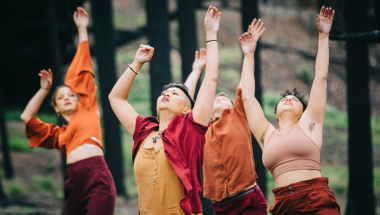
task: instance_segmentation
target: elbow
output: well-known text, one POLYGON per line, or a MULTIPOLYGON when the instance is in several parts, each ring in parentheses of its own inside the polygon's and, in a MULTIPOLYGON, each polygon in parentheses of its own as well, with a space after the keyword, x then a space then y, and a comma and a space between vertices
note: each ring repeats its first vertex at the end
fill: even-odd
POLYGON ((21 120, 26 124, 31 118, 31 116, 29 116, 24 113, 23 112, 20 116, 21 120))

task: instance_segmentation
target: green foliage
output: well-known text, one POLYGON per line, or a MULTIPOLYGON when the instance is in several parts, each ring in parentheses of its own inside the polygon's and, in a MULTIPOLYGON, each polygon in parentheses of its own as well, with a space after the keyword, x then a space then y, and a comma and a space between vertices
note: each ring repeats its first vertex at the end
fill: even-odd
POLYGON ((242 57, 242 52, 240 47, 236 48, 228 48, 220 47, 219 52, 219 61, 220 65, 233 65, 240 64, 242 57))
POLYGON ((312 72, 307 68, 306 67, 302 67, 301 70, 300 68, 296 75, 298 79, 299 79, 305 83, 310 83, 312 80, 312 72))
MULTIPOLYGON (((39 118, 43 121, 48 123, 52 123, 56 124, 58 120, 58 119, 57 115, 53 114, 38 113, 37 116, 39 118)), ((6 111, 5 118, 6 116, 6 120, 12 120, 21 121, 20 117, 22 112, 21 110, 9 110, 11 111, 6 111)))
POLYGON ((46 170, 50 172, 54 172, 58 165, 57 164, 57 163, 51 160, 47 162, 46 161, 45 168, 46 170))
POLYGON ((7 193, 9 196, 9 197, 17 199, 20 198, 24 197, 26 194, 25 190, 24 189, 20 183, 16 181, 13 181, 5 188, 7 193))
POLYGON ((49 176, 47 176, 33 175, 32 177, 31 175, 31 180, 36 184, 39 189, 47 191, 52 191, 54 188, 54 183, 53 179, 49 176))
POLYGON ((221 68, 219 74, 222 80, 227 81, 231 83, 236 83, 236 87, 239 83, 240 81, 240 77, 242 75, 238 72, 232 69, 229 69, 223 70, 221 68))

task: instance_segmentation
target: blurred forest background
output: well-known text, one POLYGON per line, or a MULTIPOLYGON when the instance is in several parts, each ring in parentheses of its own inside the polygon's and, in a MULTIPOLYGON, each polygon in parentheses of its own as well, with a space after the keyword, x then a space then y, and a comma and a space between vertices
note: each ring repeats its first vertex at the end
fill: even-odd
MULTIPOLYGON (((91 50, 101 112, 105 146, 105 157, 115 179, 118 195, 115 214, 138 214, 138 199, 131 153, 133 145, 133 139, 120 124, 109 107, 108 95, 117 79, 131 63, 140 44, 149 44, 157 49, 150 64, 143 67, 133 84, 128 100, 139 114, 145 116, 154 115, 155 101, 162 86, 171 82, 182 83, 190 72, 195 50, 205 46, 204 15, 209 5, 215 5, 223 13, 218 36, 220 62, 217 93, 222 91, 234 98, 241 74, 242 54, 238 38, 247 28, 252 19, 257 16, 263 20, 267 29, 261 38, 256 61, 257 95, 263 107, 266 116, 277 127, 274 111, 274 105, 283 90, 297 88, 309 96, 314 74, 315 57, 317 52, 318 34, 316 27, 316 16, 322 5, 332 6, 336 11, 330 38, 330 62, 328 82, 328 103, 324 127, 321 154, 322 175, 330 179, 330 186, 340 204, 342 214, 380 214, 380 41, 379 32, 380 2, 376 0, 354 1, 350 0, 177 0, 65 0, 21 1, 5 0, 0 3, 0 24, 1 64, 3 69, 0 73, 0 113, 1 143, 0 214, 64 214, 64 199, 63 186, 65 175, 65 159, 59 151, 36 148, 31 150, 24 132, 25 127, 20 117, 23 108, 39 87, 38 70, 52 68, 55 86, 62 83, 66 70, 74 55, 77 46, 75 25, 71 18, 76 6, 82 6, 91 15, 89 27, 91 50), (362 35, 345 38, 340 35, 352 34, 368 32, 362 35)), ((254 142, 255 158, 260 179, 259 185, 264 190, 269 207, 274 201, 272 191, 275 184, 271 175, 262 165, 260 148, 254 142)), ((57 117, 47 100, 38 115, 44 122, 65 123, 57 117)), ((208 206, 210 202, 202 198, 205 215, 212 214, 208 206)))

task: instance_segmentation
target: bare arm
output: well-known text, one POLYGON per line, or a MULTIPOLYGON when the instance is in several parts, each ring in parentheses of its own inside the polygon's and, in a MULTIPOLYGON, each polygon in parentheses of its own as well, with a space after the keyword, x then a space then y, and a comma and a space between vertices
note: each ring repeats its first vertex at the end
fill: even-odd
POLYGON ((206 31, 206 40, 211 42, 207 42, 207 54, 206 59, 207 63, 206 66, 205 77, 201 86, 193 111, 193 117, 196 122, 205 126, 209 124, 210 118, 212 112, 215 95, 218 76, 218 45, 217 41, 209 41, 212 40, 217 40, 217 32, 219 28, 219 24, 221 15, 217 8, 210 6, 206 14, 205 21, 204 20, 206 31))
POLYGON ((188 88, 188 91, 191 97, 194 98, 195 91, 197 83, 202 72, 206 64, 206 51, 203 47, 201 50, 200 48, 200 55, 198 55, 198 51, 195 52, 195 59, 192 66, 192 71, 188 77, 187 78, 184 85, 188 88))
POLYGON ((329 45, 328 36, 332 25, 332 21, 335 13, 331 7, 325 9, 323 6, 317 18, 317 25, 319 32, 319 37, 318 50, 315 68, 315 76, 313 84, 311 90, 309 104, 304 116, 309 119, 321 126, 323 126, 323 123, 325 115, 327 102, 327 80, 329 61, 329 45))
POLYGON ((249 33, 244 33, 240 38, 240 40, 244 56, 241 81, 242 87, 242 93, 246 115, 251 131, 262 148, 263 148, 264 136, 270 124, 265 117, 264 113, 259 103, 255 97, 255 88, 254 65, 254 53, 256 49, 257 42, 261 35, 265 30, 265 28, 262 30, 263 24, 260 19, 257 23, 255 18, 249 28, 249 33))
MULTIPOLYGON (((109 95, 110 104, 117 117, 122 124, 131 135, 133 135, 135 130, 136 120, 138 114, 128 102, 127 100, 133 81, 136 75, 128 66, 128 68, 116 83, 114 87, 109 95)), ((144 63, 148 62, 152 57, 154 52, 154 48, 149 46, 144 45, 140 45, 140 47, 136 54, 135 58, 131 66, 137 73, 140 70, 144 63)))
POLYGON ((89 14, 81 7, 77 7, 77 11, 74 12, 73 17, 75 24, 77 25, 79 37, 79 43, 86 41, 88 41, 88 37, 87 28, 89 21, 89 14))
POLYGON ((45 70, 41 70, 39 74, 40 78, 40 83, 41 87, 28 103, 26 107, 20 117, 25 124, 33 117, 37 114, 40 107, 45 98, 48 94, 51 88, 52 84, 52 73, 50 69, 47 71, 45 70))

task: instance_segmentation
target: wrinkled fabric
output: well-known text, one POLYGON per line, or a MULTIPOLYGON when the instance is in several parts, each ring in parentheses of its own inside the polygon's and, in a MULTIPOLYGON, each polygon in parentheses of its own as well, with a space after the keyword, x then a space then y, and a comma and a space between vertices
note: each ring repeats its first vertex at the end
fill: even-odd
MULTIPOLYGON (((194 121, 191 110, 189 113, 185 114, 176 115, 167 128, 163 131, 161 135, 165 151, 165 155, 176 174, 182 180, 182 188, 184 196, 180 202, 180 206, 186 215, 190 215, 192 213, 202 213, 202 205, 199 196, 202 190, 202 175, 201 173, 203 161, 203 152, 205 140, 204 134, 206 133, 208 126, 204 126, 194 121)), ((135 131, 133 135, 134 145, 132 152, 132 158, 134 162, 139 149, 145 138, 151 133, 153 129, 158 130, 159 126, 156 117, 147 117, 137 116, 135 131)))
POLYGON ((340 207, 328 185, 328 178, 321 177, 313 179, 290 184, 290 185, 273 189, 272 191, 275 196, 275 201, 270 208, 270 212, 275 215, 340 215, 340 207))
POLYGON ((216 202, 210 206, 215 211, 215 215, 252 215, 250 214, 259 215, 267 215, 267 204, 263 194, 261 190, 258 185, 245 191, 241 194, 229 198, 225 198, 222 202, 216 202), (238 197, 243 194, 245 196, 238 197))
POLYGON ((116 190, 113 178, 110 172, 103 156, 95 156, 67 165, 67 175, 68 179, 65 183, 64 189, 66 202, 66 214, 71 215, 85 215, 89 214, 94 215, 113 215, 114 213, 116 198, 116 190))
POLYGON ((96 145, 103 149, 99 110, 97 102, 96 92, 97 88, 94 82, 94 75, 92 67, 90 51, 88 42, 86 41, 79 44, 76 54, 66 74, 65 84, 74 92, 80 96, 78 107, 77 109, 71 118, 68 126, 64 125, 60 127, 51 123, 46 123, 35 117, 31 118, 26 125, 26 135, 29 139, 30 147, 41 147, 49 149, 59 149, 67 155, 73 150, 84 143, 88 143, 96 145), (91 141, 90 137, 96 137, 100 142, 91 141))
POLYGON ((255 184, 258 180, 255 168, 251 137, 251 133, 245 113, 242 97, 242 89, 238 87, 235 101, 233 107, 229 109, 225 109, 221 112, 220 117, 212 122, 206 134, 206 140, 204 152, 204 163, 203 167, 204 179, 204 197, 213 201, 220 201, 229 194, 233 194, 243 190, 255 184))

